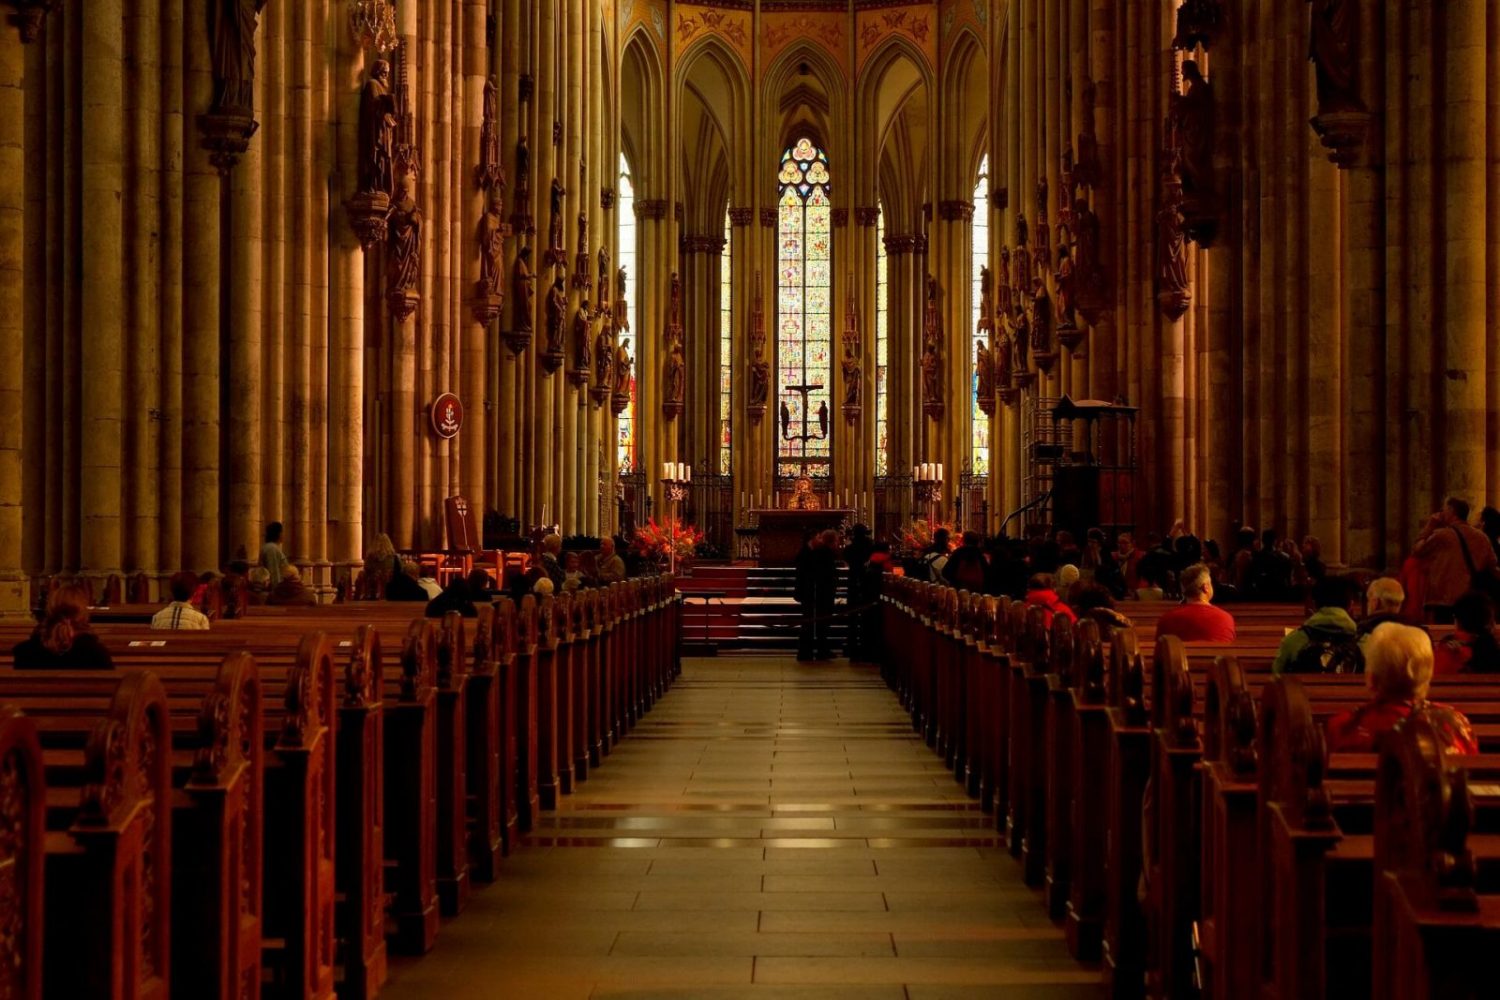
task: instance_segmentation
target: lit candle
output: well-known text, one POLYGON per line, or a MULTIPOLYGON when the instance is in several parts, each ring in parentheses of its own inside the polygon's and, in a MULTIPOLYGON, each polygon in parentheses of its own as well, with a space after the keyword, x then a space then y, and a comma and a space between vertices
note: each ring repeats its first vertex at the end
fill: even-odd
POLYGON ((690 465, 684 463, 684 480, 690 482, 691 480, 692 471, 690 465))

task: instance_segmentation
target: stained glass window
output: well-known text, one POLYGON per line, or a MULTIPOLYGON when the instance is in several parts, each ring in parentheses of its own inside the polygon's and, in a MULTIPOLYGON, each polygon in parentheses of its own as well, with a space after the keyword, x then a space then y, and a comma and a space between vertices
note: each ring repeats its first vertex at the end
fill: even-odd
POLYGON ((826 477, 831 474, 830 434, 833 426, 831 396, 831 181, 827 155, 805 137, 784 152, 779 169, 777 340, 778 392, 778 474, 784 477, 803 475, 826 477))
MULTIPOLYGON (((634 192, 629 163, 622 152, 619 162, 619 176, 617 204, 618 242, 617 258, 619 265, 625 272, 625 290, 626 312, 630 332, 638 331, 636 311, 637 263, 637 230, 634 206, 634 192)), ((617 421, 617 459, 620 472, 634 471, 636 462, 636 374, 639 370, 638 362, 633 368, 628 387, 629 402, 617 421)), ((638 349, 627 348, 632 358, 640 358, 638 349)))
POLYGON ((987 154, 981 162, 977 181, 973 194, 971 298, 971 317, 970 330, 975 332, 976 339, 971 346, 971 364, 970 368, 972 425, 971 452, 972 472, 977 475, 988 475, 990 468, 990 419, 979 407, 978 346, 977 334, 981 316, 981 270, 988 265, 988 199, 989 195, 988 160, 987 154))
POLYGON ((888 258, 885 246, 885 229, 882 205, 877 204, 876 257, 876 425, 877 435, 875 461, 875 475, 883 476, 889 475, 890 444, 889 433, 889 369, 888 258))
POLYGON ((719 393, 719 472, 727 476, 731 471, 731 458, 732 346, 732 225, 726 208, 723 250, 720 263, 719 393))

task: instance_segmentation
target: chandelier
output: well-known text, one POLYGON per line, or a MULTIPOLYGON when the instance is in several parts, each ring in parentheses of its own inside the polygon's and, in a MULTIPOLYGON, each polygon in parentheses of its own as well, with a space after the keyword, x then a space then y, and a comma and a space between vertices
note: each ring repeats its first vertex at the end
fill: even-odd
POLYGON ((365 48, 380 52, 386 52, 396 47, 399 42, 394 16, 394 8, 385 0, 351 0, 349 20, 351 34, 356 42, 365 48))

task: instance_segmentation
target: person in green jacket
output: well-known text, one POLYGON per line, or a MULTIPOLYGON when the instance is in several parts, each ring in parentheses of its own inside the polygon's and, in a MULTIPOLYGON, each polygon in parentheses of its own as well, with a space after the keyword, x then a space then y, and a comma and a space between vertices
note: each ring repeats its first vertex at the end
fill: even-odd
POLYGON ((1296 664, 1299 656, 1311 643, 1318 642, 1336 646, 1355 643, 1358 626, 1349 611, 1358 591, 1348 577, 1328 576, 1314 584, 1313 596, 1316 609, 1300 627, 1290 632, 1282 641, 1272 665, 1273 675, 1296 670, 1296 664))

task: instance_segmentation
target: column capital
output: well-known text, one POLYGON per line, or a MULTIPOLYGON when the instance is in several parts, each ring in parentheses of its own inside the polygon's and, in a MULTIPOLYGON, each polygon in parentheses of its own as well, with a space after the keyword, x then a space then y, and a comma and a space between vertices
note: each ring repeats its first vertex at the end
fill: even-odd
POLYGON ((644 199, 635 201, 635 211, 639 218, 652 221, 660 221, 666 219, 667 202, 663 199, 644 199))
POLYGON ((600 196, 600 205, 603 210, 608 211, 612 210, 616 201, 616 192, 611 188, 606 187, 601 189, 600 196))
POLYGON ((8 20, 17 27, 23 44, 33 42, 39 37, 41 27, 46 15, 61 4, 61 0, 3 0, 15 9, 9 16, 8 20))
POLYGON ((766 228, 775 228, 777 221, 777 210, 773 208, 762 208, 760 214, 760 221, 762 226, 766 228))
POLYGON ((992 207, 997 210, 1005 210, 1008 206, 1008 189, 1005 187, 995 187, 990 192, 989 196, 992 207))
POLYGON ((856 224, 860 226, 873 226, 877 224, 879 213, 878 207, 872 206, 857 206, 854 211, 856 224))
POLYGON ((972 221, 975 209, 974 204, 970 201, 958 199, 951 199, 939 202, 938 207, 939 218, 945 221, 972 221))
POLYGON ((750 207, 733 207, 729 209, 729 216, 731 224, 736 227, 743 227, 748 226, 753 222, 754 216, 754 209, 750 207))
POLYGON ((836 228, 843 228, 847 226, 848 222, 848 208, 835 207, 831 211, 831 219, 832 225, 836 228))
POLYGON ((700 253, 713 254, 722 254, 725 246, 724 236, 695 234, 696 235, 685 235, 680 239, 682 252, 690 254, 700 253))

